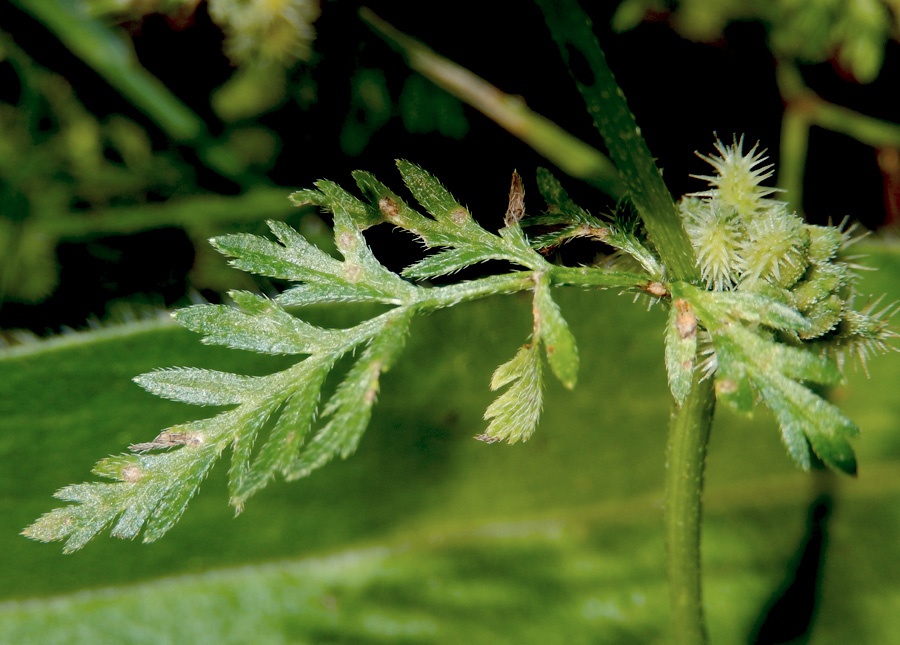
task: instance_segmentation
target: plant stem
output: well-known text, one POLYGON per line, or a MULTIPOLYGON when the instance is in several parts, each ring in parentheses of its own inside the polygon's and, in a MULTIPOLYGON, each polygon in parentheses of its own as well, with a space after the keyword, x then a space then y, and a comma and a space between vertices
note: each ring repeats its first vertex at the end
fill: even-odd
POLYGON ((699 382, 699 376, 695 375, 691 391, 683 405, 672 404, 667 451, 665 526, 667 550, 667 573, 669 584, 673 642, 679 645, 694 645, 706 643, 707 639, 702 605, 700 544, 703 478, 708 440, 715 409, 714 385, 711 379, 699 382))
POLYGON ((406 57, 409 66, 452 95, 474 107, 519 138, 571 176, 585 180, 617 200, 624 198, 626 190, 617 170, 611 161, 599 151, 575 137, 548 119, 529 109, 522 99, 505 93, 470 71, 439 55, 423 44, 398 30, 364 7, 359 11, 361 19, 406 57))
POLYGON ((588 267, 562 267, 554 266, 550 274, 552 284, 584 287, 615 288, 634 290, 646 290, 651 281, 647 275, 643 274, 613 271, 603 271, 588 267))
POLYGON ((814 126, 845 134, 862 143, 878 149, 900 147, 900 124, 878 119, 826 101, 807 86, 796 65, 786 61, 779 61, 776 76, 778 87, 786 105, 783 120, 781 142, 781 158, 778 185, 785 190, 792 209, 802 213, 803 174, 807 157, 810 128, 814 126))
MULTIPOLYGON (((517 271, 517 272, 486 277, 444 286, 423 289, 416 293, 414 301, 405 303, 399 300, 391 304, 401 304, 414 305, 422 310, 434 310, 449 307, 461 303, 494 295, 515 293, 534 287, 534 271, 517 271)), ((606 271, 582 267, 553 267, 548 276, 552 284, 560 286, 572 286, 606 288, 616 288, 641 292, 645 291, 651 282, 646 275, 622 272, 606 271)))
POLYGON ((687 280, 699 279, 699 275, 691 245, 672 198, 666 186, 621 90, 615 80, 592 29, 591 21, 576 0, 536 0, 567 67, 575 82, 621 176, 661 259, 672 277, 687 280))

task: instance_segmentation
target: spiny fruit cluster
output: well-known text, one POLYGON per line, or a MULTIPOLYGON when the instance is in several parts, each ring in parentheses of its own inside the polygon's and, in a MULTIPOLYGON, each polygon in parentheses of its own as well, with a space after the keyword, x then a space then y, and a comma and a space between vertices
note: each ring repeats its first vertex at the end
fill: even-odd
POLYGON ((701 156, 716 170, 713 176, 694 176, 709 182, 709 189, 687 195, 679 203, 686 230, 692 242, 707 289, 715 291, 737 291, 759 294, 783 303, 799 311, 811 324, 798 333, 799 340, 816 342, 843 366, 846 351, 856 355, 864 366, 869 355, 887 350, 886 340, 896 335, 888 326, 888 320, 896 310, 893 304, 876 311, 879 301, 871 302, 860 311, 853 310, 855 266, 843 253, 858 237, 853 236, 854 226, 818 226, 805 223, 799 216, 789 211, 786 203, 770 197, 780 189, 762 186, 761 182, 772 176, 771 165, 762 165, 766 158, 757 145, 744 155, 742 138, 727 146, 717 139, 715 147, 720 156, 701 156))

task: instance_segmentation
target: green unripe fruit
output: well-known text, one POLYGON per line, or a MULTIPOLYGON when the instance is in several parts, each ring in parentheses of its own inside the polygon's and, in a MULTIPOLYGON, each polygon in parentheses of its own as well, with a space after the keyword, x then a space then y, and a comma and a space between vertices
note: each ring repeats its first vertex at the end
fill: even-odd
POLYGON ((793 301, 798 310, 803 311, 808 310, 812 305, 828 296, 839 291, 847 282, 849 273, 846 265, 830 263, 813 263, 802 278, 791 290, 793 301))
POLYGON ((836 328, 841 321, 844 313, 844 302, 838 295, 832 295, 831 296, 812 305, 809 310, 803 312, 807 319, 812 325, 810 330, 798 332, 801 339, 807 340, 820 337, 836 328))
POLYGON ((845 236, 839 229, 832 226, 827 227, 812 225, 807 225, 806 228, 810 237, 809 258, 811 262, 823 264, 830 261, 836 256, 838 251, 845 240, 845 236))
POLYGON ((746 226, 746 238, 742 244, 740 254, 741 288, 753 289, 755 284, 761 281, 766 281, 776 286, 787 288, 791 287, 803 276, 809 264, 808 253, 810 237, 801 219, 795 215, 789 214, 782 205, 769 210, 753 218, 746 226))

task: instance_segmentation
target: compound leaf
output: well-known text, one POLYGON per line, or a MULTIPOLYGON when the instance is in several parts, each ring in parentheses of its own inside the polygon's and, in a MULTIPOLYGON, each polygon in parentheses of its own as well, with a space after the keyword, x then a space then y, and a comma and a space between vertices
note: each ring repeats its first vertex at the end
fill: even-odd
POLYGON ((679 405, 683 404, 692 387, 694 369, 697 350, 697 320, 690 303, 683 299, 675 298, 670 309, 665 334, 665 362, 670 390, 674 398, 679 405))
POLYGON ((297 204, 318 204, 334 213, 334 243, 343 261, 324 253, 283 222, 269 222, 275 240, 248 234, 223 235, 210 241, 237 268, 296 283, 274 298, 244 291, 230 292, 233 305, 206 304, 189 307, 172 314, 184 327, 201 334, 204 343, 277 355, 303 355, 290 369, 266 376, 247 376, 188 367, 159 370, 134 378, 140 386, 162 397, 191 404, 235 407, 212 417, 170 427, 150 441, 130 445, 131 453, 100 460, 93 472, 111 481, 68 486, 57 493, 57 498, 72 503, 40 517, 24 534, 38 540, 65 540, 65 551, 75 551, 108 526, 115 537, 134 538, 142 532, 146 543, 159 538, 175 524, 219 456, 230 447, 229 490, 231 503, 239 513, 247 499, 279 474, 290 480, 305 476, 337 456, 346 457, 355 451, 369 422, 383 373, 390 368, 403 346, 413 316, 488 295, 521 291, 536 285, 535 339, 495 373, 492 388, 510 386, 487 410, 487 439, 525 440, 533 432, 540 414, 542 386, 538 344, 543 343, 552 370, 568 388, 576 382, 578 358, 574 339, 549 292, 551 265, 532 250, 516 219, 494 234, 482 228, 436 179, 417 166, 403 161, 397 163, 409 189, 430 215, 420 215, 368 173, 354 173, 368 204, 328 181, 318 181, 316 190, 297 191, 291 197, 297 204), (502 259, 532 270, 437 287, 417 287, 381 264, 368 246, 362 230, 382 222, 394 223, 442 250, 407 269, 407 277, 434 277, 489 259, 502 259), (396 306, 351 328, 321 328, 285 311, 285 306, 340 301, 371 301, 396 306), (321 409, 319 392, 338 359, 358 347, 365 348, 321 409))
POLYGON ((132 379, 139 385, 148 391, 161 397, 190 404, 217 406, 239 404, 246 400, 248 393, 256 391, 264 380, 258 378, 216 371, 194 368, 168 368, 141 375, 132 379))
POLYGON ((554 374, 566 388, 573 389, 577 381, 579 360, 576 341, 551 294, 546 275, 541 275, 535 286, 534 305, 535 324, 549 364, 554 374))
POLYGON ((406 310, 398 310, 398 314, 385 324, 380 334, 374 337, 369 345, 324 407, 323 416, 331 418, 315 436, 285 476, 291 480, 306 476, 329 461, 336 455, 345 458, 354 452, 369 422, 378 391, 380 374, 388 370, 403 347, 413 312, 406 310))
POLYGON ((311 354, 334 343, 330 338, 335 332, 319 328, 290 315, 276 302, 264 297, 243 292, 231 292, 232 297, 243 310, 223 305, 195 305, 175 312, 174 317, 180 323, 193 331, 203 334, 202 342, 271 354, 311 354))
POLYGON ((510 443, 527 440, 533 434, 540 416, 542 405, 542 370, 537 345, 533 343, 521 347, 512 359, 498 367, 492 376, 491 389, 496 390, 507 385, 511 386, 491 403, 484 414, 484 418, 490 422, 484 434, 477 437, 487 442, 506 441, 510 443))

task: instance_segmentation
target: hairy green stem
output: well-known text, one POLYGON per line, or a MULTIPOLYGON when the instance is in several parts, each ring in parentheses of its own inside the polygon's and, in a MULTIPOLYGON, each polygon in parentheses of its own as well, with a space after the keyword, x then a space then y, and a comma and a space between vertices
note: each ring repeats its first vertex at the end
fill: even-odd
POLYGON ((605 271, 584 267, 554 267, 550 274, 550 279, 553 285, 561 285, 606 288, 637 289, 646 291, 652 283, 650 278, 645 274, 605 271))
POLYGON ((533 271, 522 271, 513 273, 487 277, 459 283, 421 290, 426 295, 421 299, 414 303, 416 307, 422 310, 433 310, 449 307, 464 302, 498 294, 519 292, 534 286, 533 271))
POLYGON ((674 278, 692 280, 699 277, 691 245, 673 201, 622 92, 615 80, 595 35, 589 18, 575 0, 537 0, 549 29, 599 131, 635 205, 666 268, 674 278))
MULTIPOLYGON (((422 310, 434 310, 449 307, 459 303, 505 293, 512 293, 534 288, 534 271, 520 271, 512 273, 493 276, 421 290, 422 297, 411 304, 422 310)), ((548 276, 551 283, 555 285, 606 288, 618 288, 632 290, 648 291, 649 285, 653 284, 646 275, 621 272, 613 272, 587 268, 565 267, 552 267, 548 276)))
POLYGON ((701 587, 701 559, 700 548, 703 480, 707 447, 715 406, 715 393, 712 379, 699 382, 699 375, 695 374, 691 392, 681 407, 674 403, 670 418, 665 485, 666 489, 665 528, 667 551, 667 573, 669 584, 673 642, 679 645, 694 645, 706 643, 707 638, 703 614, 701 587))

